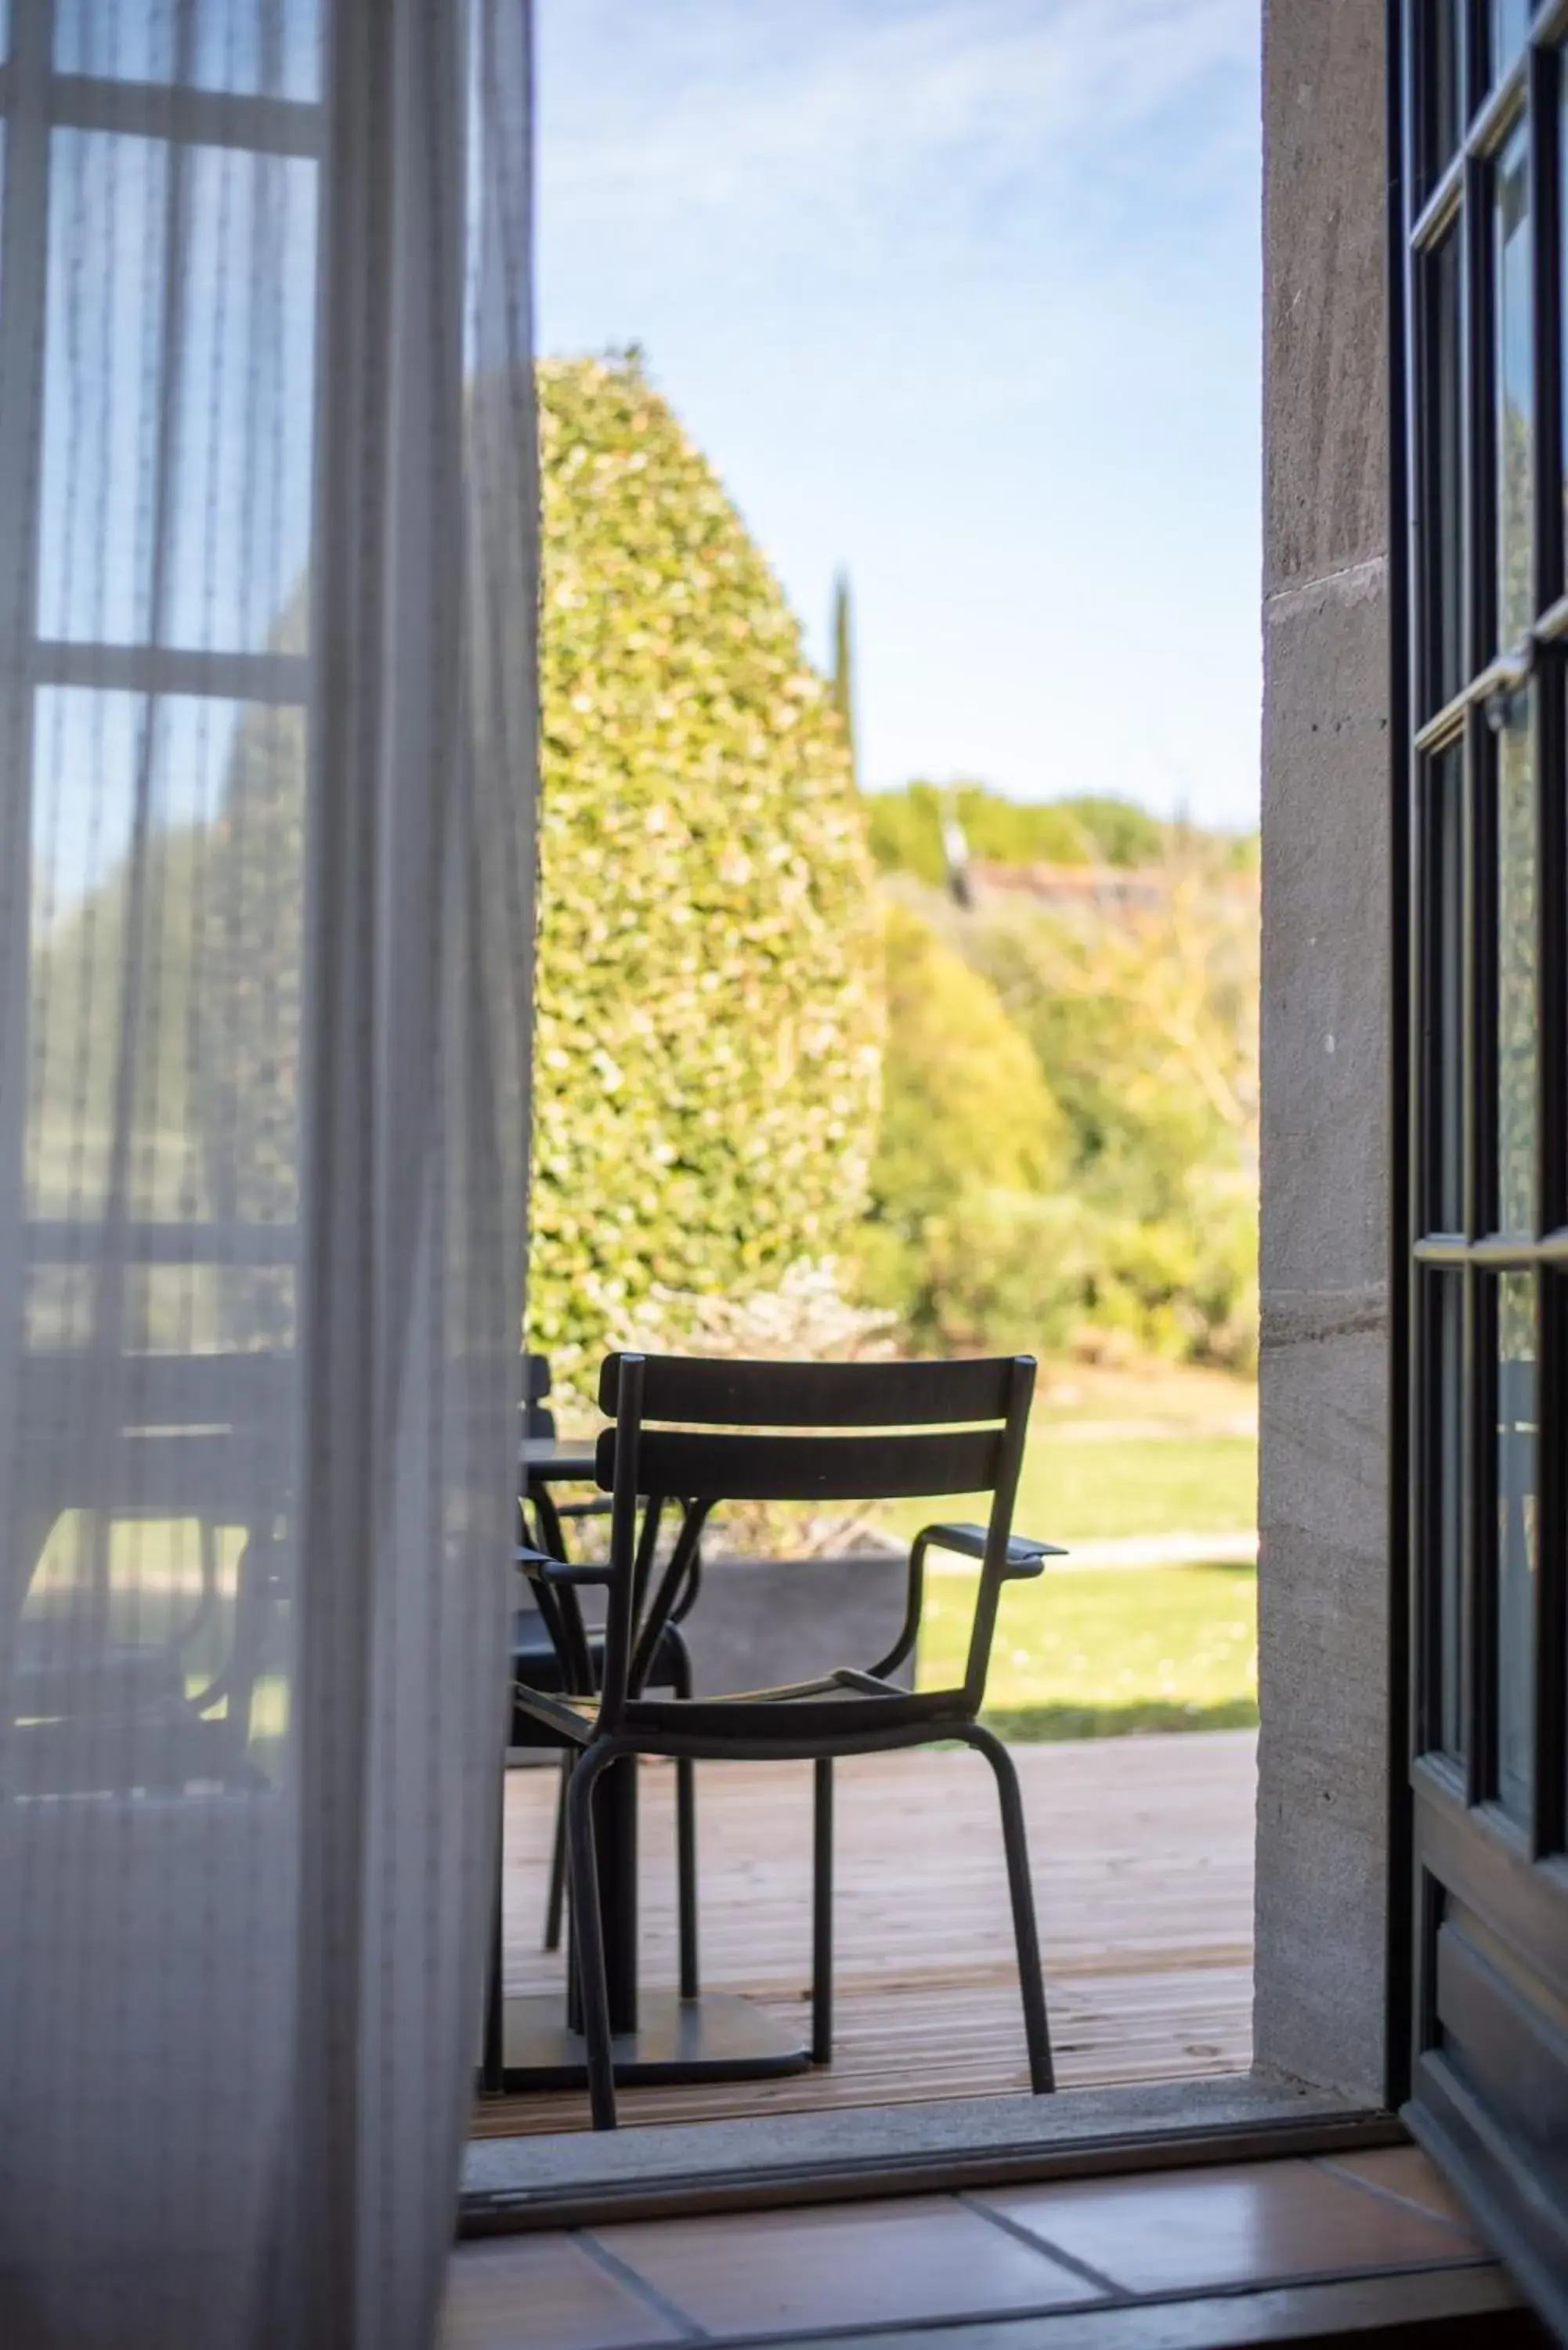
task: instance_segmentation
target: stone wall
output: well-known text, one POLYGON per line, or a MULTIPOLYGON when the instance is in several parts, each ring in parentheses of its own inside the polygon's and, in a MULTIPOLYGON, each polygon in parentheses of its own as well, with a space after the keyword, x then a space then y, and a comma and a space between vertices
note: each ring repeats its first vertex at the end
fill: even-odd
POLYGON ((1255 2037, 1258 2063, 1324 2086, 1380 2100, 1383 2084, 1386 1837, 1388 1063, 1390 1024, 1383 0, 1268 0, 1264 12, 1265 451, 1260 1679, 1261 1711, 1255 2037))

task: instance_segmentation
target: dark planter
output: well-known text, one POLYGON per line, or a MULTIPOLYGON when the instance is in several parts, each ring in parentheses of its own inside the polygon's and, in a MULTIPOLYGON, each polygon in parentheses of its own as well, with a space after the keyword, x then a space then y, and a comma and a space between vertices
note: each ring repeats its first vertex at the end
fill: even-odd
MULTIPOLYGON (((870 1669, 891 1648, 903 1619, 907 1590, 907 1554, 899 1547, 781 1562, 736 1557, 704 1558, 700 1596, 683 1627, 692 1655, 694 1687, 698 1694, 714 1694, 807 1680, 838 1666, 870 1669)), ((912 1660, 896 1676, 904 1686, 912 1685, 912 1660)))
MULTIPOLYGON (((876 1665, 893 1645, 902 1623, 907 1596, 907 1552, 890 1545, 843 1555, 783 1561, 722 1555, 704 1558, 699 1597, 682 1627, 691 1652, 695 1693, 714 1695, 808 1680, 843 1665, 865 1670, 876 1665)), ((554 1762, 556 1750, 544 1746, 508 1750, 514 1763, 554 1762)), ((586 1594, 585 1614, 592 1625, 600 1618, 599 1594, 586 1594)), ((893 1677, 902 1687, 913 1686, 912 1658, 893 1677)))

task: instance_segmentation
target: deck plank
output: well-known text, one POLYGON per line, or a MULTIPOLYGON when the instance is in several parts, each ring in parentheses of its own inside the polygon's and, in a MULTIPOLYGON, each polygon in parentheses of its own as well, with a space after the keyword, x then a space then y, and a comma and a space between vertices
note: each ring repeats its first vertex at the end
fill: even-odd
MULTIPOLYGON (((1069 2087, 1189 2076, 1243 2068, 1251 2062, 1254 1736, 1247 1731, 1014 1747, 1024 1795, 1060 2083, 1069 2087)), ((624 2121, 655 2123, 1016 2092, 1028 2086, 998 1823, 991 1775, 976 1756, 958 1750, 876 1756, 839 1764, 836 1804, 836 2050, 832 2068, 771 2083, 625 2092, 624 2121)), ((699 1766, 700 1872, 703 1987, 741 1992, 805 2026, 810 1926, 810 1765, 762 1763, 699 1766)), ((552 1771, 523 1770, 508 1774, 504 1964, 509 1992, 555 1989, 562 1964, 539 1950, 556 1783, 552 1771)), ((645 1762, 641 1807, 643 1980, 652 1989, 676 1982, 672 1770, 645 1762)), ((487 2137, 586 2126, 586 2098, 552 2093, 481 2103, 473 2126, 487 2137)))

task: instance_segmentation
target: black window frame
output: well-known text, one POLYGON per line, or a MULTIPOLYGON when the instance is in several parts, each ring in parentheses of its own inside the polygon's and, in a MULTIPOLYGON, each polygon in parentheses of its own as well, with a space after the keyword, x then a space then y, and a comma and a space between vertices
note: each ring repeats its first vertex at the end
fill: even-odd
MULTIPOLYGON (((47 638, 39 627, 39 539, 54 133, 64 130, 108 133, 156 142, 168 151, 163 234, 180 234, 190 157, 200 149, 233 150, 261 159, 320 159, 324 142, 322 101, 207 87, 188 77, 195 16, 189 5, 172 12, 171 79, 143 80, 60 69, 56 63, 57 0, 9 0, 9 40, 0 68, 0 643, 16 650, 16 663, 0 665, 0 730, 24 803, 31 788, 36 694, 49 686, 137 693, 151 706, 167 695, 307 708, 311 668, 307 655, 179 646, 162 641, 156 610, 148 632, 128 641, 47 638)), ((171 269, 163 286, 159 330, 167 359, 182 329, 180 276, 171 269)), ((7 858, 24 866, 29 854, 27 817, 23 808, 2 811, 7 858)), ((160 458, 154 494, 168 496, 167 461, 160 458)))
POLYGON ((1414 1772, 1524 1859, 1558 1861, 1568 1850, 1568 1461, 1552 1440, 1568 1401, 1568 577, 1564 224, 1568 217, 1568 0, 1537 0, 1520 50, 1491 72, 1489 0, 1388 0, 1391 583, 1395 1006, 1391 1288, 1393 1364, 1390 1471, 1396 1675, 1391 1736, 1391 2104, 1408 2094, 1412 2052, 1422 2041, 1410 1960, 1426 1939, 1412 1868, 1414 1772), (1502 1811, 1498 1707, 1498 1299, 1503 1280, 1523 1274, 1534 1281, 1538 1313, 1532 1801, 1524 1825, 1502 1811), (1503 1229, 1498 1207, 1498 781, 1501 727, 1519 696, 1529 696, 1535 818, 1535 1215, 1529 1230, 1503 1229), (1497 642, 1498 449, 1492 198, 1497 159, 1521 120, 1527 124, 1532 325, 1532 625, 1517 644, 1497 642), (1431 689, 1439 619, 1430 592, 1435 481, 1428 423, 1438 400, 1424 311, 1438 249, 1450 236, 1460 253, 1461 679, 1438 707, 1431 689), (1435 1590, 1439 1477, 1457 1483, 1466 1674, 1459 1753, 1446 1751, 1442 1729, 1446 1626, 1435 1590), (1432 30, 1445 13, 1457 18, 1461 64, 1455 149, 1434 172, 1432 30), (1445 941, 1436 913, 1446 844, 1433 820, 1434 778, 1457 764, 1460 778, 1459 937, 1445 941), (1458 1383, 1435 1334, 1460 1299, 1458 1383), (1459 1166, 1445 1165, 1445 1104, 1457 1082, 1459 1166), (1459 1007, 1460 1035, 1443 1039, 1444 993, 1459 1007), (1444 1430, 1458 1422, 1460 1459, 1444 1461, 1444 1430), (1436 1211, 1459 1193, 1458 1223, 1436 1211))

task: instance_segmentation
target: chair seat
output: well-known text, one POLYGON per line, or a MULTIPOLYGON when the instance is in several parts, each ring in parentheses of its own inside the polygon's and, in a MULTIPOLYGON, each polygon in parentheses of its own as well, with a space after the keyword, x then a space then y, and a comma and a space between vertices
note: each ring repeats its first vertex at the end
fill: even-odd
MULTIPOLYGON (((770 1754, 815 1756, 826 1736, 837 1752, 849 1752, 861 1742, 868 1752, 908 1732, 940 1737, 944 1724, 962 1725, 972 1719, 961 1690, 912 1692, 846 1669, 809 1683, 699 1699, 638 1699, 628 1701, 623 1729, 657 1741, 660 1750, 691 1750, 714 1759, 763 1746, 770 1754)), ((534 1683, 538 1705, 530 1708, 528 1690, 518 1690, 514 1714, 527 1721, 538 1742, 590 1744, 594 1740, 597 1700, 548 1692, 534 1683)))
POLYGON ((863 1738, 870 1748, 888 1738, 917 1730, 929 1736, 943 1721, 964 1722, 971 1716, 961 1690, 912 1692, 888 1685, 872 1686, 870 1676, 846 1674, 796 1687, 685 1700, 639 1698, 628 1702, 624 1720, 628 1730, 675 1744, 700 1744, 716 1755, 761 1744, 782 1758, 796 1748, 808 1760, 819 1753, 825 1738, 841 1753, 863 1738))

